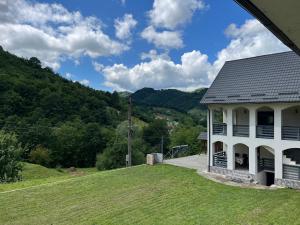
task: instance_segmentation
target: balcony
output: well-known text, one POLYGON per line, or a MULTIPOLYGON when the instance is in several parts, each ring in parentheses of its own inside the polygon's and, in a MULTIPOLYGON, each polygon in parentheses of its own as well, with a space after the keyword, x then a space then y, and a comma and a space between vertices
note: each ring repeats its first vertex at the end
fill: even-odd
POLYGON ((268 158, 261 158, 263 159, 259 159, 258 162, 258 170, 259 172, 265 170, 270 171, 274 171, 275 165, 275 163, 274 159, 268 158))
POLYGON ((245 137, 249 137, 249 125, 233 125, 233 136, 245 137))
POLYGON ((299 180, 300 182, 300 166, 296 166, 288 165, 283 164, 283 178, 286 179, 295 180, 299 180))
POLYGON ((227 168, 227 156, 225 151, 220 151, 222 152, 215 153, 213 156, 213 166, 224 168, 227 168))
POLYGON ((300 141, 300 127, 287 126, 283 126, 282 129, 282 140, 293 140, 300 141))
POLYGON ((257 138, 274 139, 274 126, 272 125, 257 125, 256 128, 256 136, 257 138))
POLYGON ((227 124, 223 123, 214 123, 213 126, 213 135, 227 135, 227 124))

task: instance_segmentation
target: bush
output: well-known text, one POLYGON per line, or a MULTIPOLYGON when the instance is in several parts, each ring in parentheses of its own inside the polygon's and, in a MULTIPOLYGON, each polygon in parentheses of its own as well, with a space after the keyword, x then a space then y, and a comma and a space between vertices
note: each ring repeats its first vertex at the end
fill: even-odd
POLYGON ((30 162, 41 165, 47 167, 50 165, 51 160, 50 155, 48 149, 40 145, 37 146, 37 147, 30 152, 29 158, 30 162))
MULTIPOLYGON (((116 168, 125 167, 126 165, 126 154, 128 153, 127 144, 127 139, 123 138, 120 138, 122 139, 116 142, 111 146, 109 146, 105 149, 103 153, 97 155, 97 159, 96 166, 98 170, 107 170, 116 168)), ((143 152, 144 150, 139 142, 140 141, 133 140, 132 151, 132 165, 137 165, 145 163, 145 156, 143 152)))
POLYGON ((22 165, 20 161, 23 150, 17 139, 15 135, 10 133, 5 133, 4 131, 0 131, 0 182, 13 182, 21 179, 21 177, 20 173, 22 170, 22 165))

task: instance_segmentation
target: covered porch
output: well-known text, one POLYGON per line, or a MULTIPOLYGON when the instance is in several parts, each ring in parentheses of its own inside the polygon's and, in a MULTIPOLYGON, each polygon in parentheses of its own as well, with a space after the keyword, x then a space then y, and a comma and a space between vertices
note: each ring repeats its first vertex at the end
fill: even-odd
POLYGON ((282 113, 282 140, 289 140, 300 141, 300 106, 294 106, 283 110, 282 113))
POLYGON ((263 185, 270 186, 274 184, 275 182, 275 153, 274 149, 268 146, 260 146, 256 148, 257 154, 257 170, 258 168, 257 175, 257 179, 259 183, 263 185))

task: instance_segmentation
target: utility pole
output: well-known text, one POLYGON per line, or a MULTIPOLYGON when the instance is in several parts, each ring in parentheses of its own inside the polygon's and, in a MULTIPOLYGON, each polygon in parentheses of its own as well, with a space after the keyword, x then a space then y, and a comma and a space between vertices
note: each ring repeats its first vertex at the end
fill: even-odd
POLYGON ((161 140, 161 152, 163 156, 163 152, 164 142, 164 137, 162 135, 161 140))
POLYGON ((126 164, 130 167, 132 163, 131 159, 132 157, 132 148, 131 144, 132 132, 132 120, 131 116, 132 112, 132 101, 131 96, 129 96, 128 103, 128 164, 126 164))

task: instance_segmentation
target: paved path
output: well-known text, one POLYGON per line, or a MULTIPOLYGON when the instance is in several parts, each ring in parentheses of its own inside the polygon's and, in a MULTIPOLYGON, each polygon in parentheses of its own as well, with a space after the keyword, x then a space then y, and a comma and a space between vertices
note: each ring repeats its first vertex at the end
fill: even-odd
POLYGON ((194 169, 198 170, 203 171, 207 170, 207 156, 204 154, 200 154, 202 155, 196 155, 172 159, 164 160, 164 163, 182 167, 194 169))
POLYGON ((252 183, 250 184, 238 183, 234 182, 227 178, 223 175, 218 174, 210 173, 207 172, 207 157, 204 153, 200 155, 196 155, 185 157, 164 160, 164 163, 181 167, 196 169, 198 174, 206 178, 215 182, 221 183, 232 186, 236 186, 244 188, 265 189, 274 189, 281 188, 276 186, 272 187, 269 187, 252 183))

